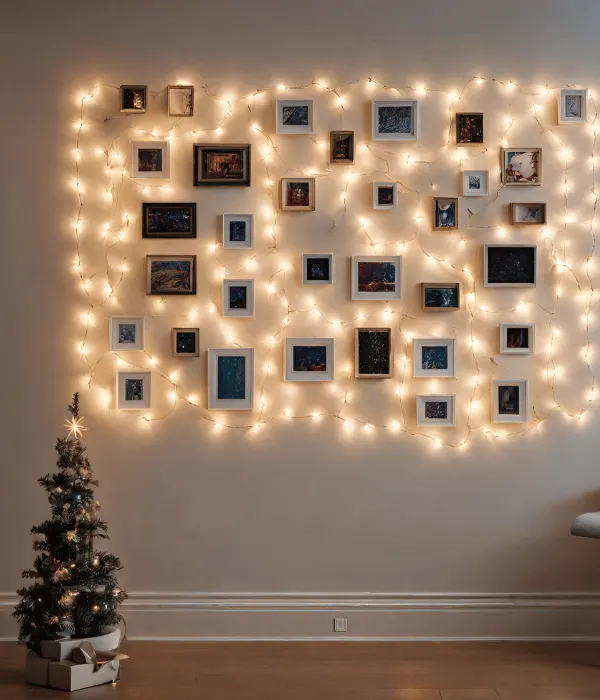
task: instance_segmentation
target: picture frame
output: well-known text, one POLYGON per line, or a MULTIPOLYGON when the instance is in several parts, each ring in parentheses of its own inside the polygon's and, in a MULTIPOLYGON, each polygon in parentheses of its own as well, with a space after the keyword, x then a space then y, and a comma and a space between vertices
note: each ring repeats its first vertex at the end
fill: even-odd
POLYGON ((339 130, 337 131, 330 131, 330 163, 341 164, 354 164, 354 148, 355 140, 354 131, 347 131, 339 130))
POLYGON ((314 111, 312 99, 287 99, 276 101, 276 134, 313 134, 314 127, 313 122, 314 111))
POLYGON ((418 427, 449 428, 454 428, 456 424, 456 395, 420 394, 416 396, 416 423, 418 427))
POLYGON ((168 141, 132 141, 131 170, 132 178, 139 179, 170 179, 170 145, 168 141))
POLYGON ((535 323, 502 323, 499 328, 500 334, 500 354, 515 354, 522 355, 533 354, 535 350, 535 323))
POLYGON ((428 312, 434 312, 441 311, 445 312, 452 311, 458 311, 461 307, 461 286, 459 282, 449 282, 447 283, 421 283, 421 294, 422 310, 428 312))
POLYGON ((120 112, 128 114, 142 114, 146 112, 147 100, 147 85, 120 85, 120 112))
POLYGON ((315 178, 311 177, 304 177, 302 178, 282 178, 280 189, 280 205, 282 211, 301 212, 315 211, 315 178))
POLYGON ((537 244, 484 244, 483 249, 484 258, 483 262, 484 280, 484 287, 535 287, 537 282, 537 244))
POLYGON ((546 202, 513 202, 510 204, 511 210, 511 219, 513 225, 545 225, 547 222, 547 206, 546 202))
POLYGON ((392 333, 391 328, 355 328, 355 379, 379 379, 392 378, 393 372, 392 333))
POLYGON ((193 186, 251 186, 251 144, 212 144, 194 144, 193 159, 194 176, 193 181, 193 186))
POLYGON ((457 378, 456 339, 452 338, 415 338, 413 342, 413 378, 457 378))
POLYGON ((109 317, 109 333, 110 347, 111 351, 123 352, 144 350, 145 326, 145 318, 142 316, 118 316, 117 315, 109 317))
POLYGON ((120 410, 146 410, 151 408, 151 395, 152 373, 144 371, 140 372, 124 371, 118 371, 116 378, 116 407, 120 410))
POLYGON ((227 348, 225 349, 209 349, 207 354, 208 364, 208 410, 226 410, 230 411, 252 410, 254 399, 254 348, 227 348))
POLYGON ((169 117, 192 117, 194 114, 194 85, 169 85, 167 88, 167 108, 169 117))
POLYGON ((467 113, 461 112, 456 114, 456 145, 460 147, 479 146, 484 144, 484 114, 480 112, 473 112, 467 113))
POLYGON ((333 282, 333 254, 302 254, 302 285, 331 285, 333 282))
POLYGON ((254 214, 222 214, 222 220, 223 248, 251 249, 253 247, 254 235, 254 214))
POLYGON ((334 338, 286 338, 284 346, 284 381, 315 382, 334 381, 334 338))
POLYGON ((522 148, 510 147, 512 148, 501 148, 501 175, 502 183, 506 186, 540 186, 542 183, 542 148, 522 148))
POLYGON ((397 208, 398 200, 398 186, 397 182, 373 182, 373 209, 378 210, 388 210, 397 208))
POLYGON ((399 300, 401 296, 402 272, 402 256, 352 256, 351 261, 351 300, 399 300))
POLYGON ((418 140, 418 102, 414 100, 394 99, 396 100, 373 100, 371 104, 372 140, 379 141, 395 141, 418 140))
POLYGON ((196 238, 196 203, 157 203, 143 202, 142 207, 142 238, 167 239, 196 238))
POLYGON ((147 295, 195 295, 197 282, 196 275, 196 255, 146 255, 146 275, 147 279, 146 290, 147 295))
POLYGON ((558 124, 584 124, 587 120, 587 101, 588 89, 565 88, 561 88, 558 97, 558 124))
POLYGON ((462 172, 462 192, 463 196, 475 197, 488 196, 489 194, 489 170, 467 170, 462 172))
POLYGON ((433 197, 433 231, 451 231, 458 230, 458 217, 459 213, 458 204, 458 198, 448 197, 433 197))
POLYGON ((199 328, 172 328, 172 351, 173 357, 186 358, 199 357, 199 328))
POLYGON ((526 423, 528 419, 528 380, 524 379, 492 379, 492 422, 497 423, 526 423))
POLYGON ((223 316, 237 318, 250 318, 254 316, 254 280, 250 279, 223 279, 223 316))

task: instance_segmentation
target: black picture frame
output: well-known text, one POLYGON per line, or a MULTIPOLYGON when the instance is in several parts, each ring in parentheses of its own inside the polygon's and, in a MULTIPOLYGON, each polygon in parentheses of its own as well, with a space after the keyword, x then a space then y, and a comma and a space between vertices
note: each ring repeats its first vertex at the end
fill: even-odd
POLYGON ((196 215, 196 203, 173 203, 169 202, 161 203, 156 203, 144 202, 142 205, 142 237, 152 239, 172 239, 193 238, 197 238, 196 215), (154 210, 165 210, 170 209, 187 209, 189 214, 189 231, 169 231, 165 230, 156 232, 152 230, 148 220, 154 210))
POLYGON ((194 144, 193 169, 193 186, 250 186, 251 182, 251 148, 250 144, 194 144), (202 172, 207 172, 206 163, 207 156, 211 153, 217 153, 226 154, 228 153, 239 152, 242 154, 242 173, 240 177, 202 177, 202 172))

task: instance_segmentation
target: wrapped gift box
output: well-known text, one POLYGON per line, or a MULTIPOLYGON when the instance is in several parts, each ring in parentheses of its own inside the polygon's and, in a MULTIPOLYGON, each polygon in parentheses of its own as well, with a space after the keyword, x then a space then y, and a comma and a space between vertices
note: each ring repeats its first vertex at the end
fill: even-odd
POLYGON ((83 641, 90 642, 97 652, 106 652, 114 650, 119 647, 121 640, 121 633, 119 629, 114 627, 106 627, 103 634, 99 636, 86 638, 85 640, 68 638, 53 640, 45 640, 41 642, 41 657, 56 661, 61 661, 70 659, 74 649, 78 648, 83 641))
POLYGON ((113 659, 96 668, 96 664, 83 664, 70 661, 54 661, 49 663, 49 671, 48 684, 50 688, 73 691, 116 681, 119 677, 120 663, 118 659, 113 659))

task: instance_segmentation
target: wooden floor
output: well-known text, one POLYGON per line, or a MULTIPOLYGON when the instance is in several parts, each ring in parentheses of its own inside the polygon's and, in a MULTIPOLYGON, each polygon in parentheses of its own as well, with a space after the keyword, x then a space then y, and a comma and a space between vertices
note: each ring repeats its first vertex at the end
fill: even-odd
MULTIPOLYGON (((203 643, 126 642, 121 649, 132 657, 124 663, 121 681, 114 687, 110 685, 79 691, 73 697, 80 700, 296 700, 600 700, 600 643, 393 643, 317 642, 203 643)), ((67 698, 67 693, 27 685, 23 683, 24 648, 13 643, 0 643, 0 700, 19 700, 27 698, 67 698)))

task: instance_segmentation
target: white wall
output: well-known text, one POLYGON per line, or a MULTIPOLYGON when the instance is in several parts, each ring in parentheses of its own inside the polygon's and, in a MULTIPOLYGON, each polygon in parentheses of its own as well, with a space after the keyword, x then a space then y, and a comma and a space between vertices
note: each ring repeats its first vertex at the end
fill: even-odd
MULTIPOLYGON (((507 441, 489 440, 476 430, 467 449, 431 451, 421 440, 384 431, 348 438, 335 420, 276 422, 254 437, 241 430, 215 434, 199 410, 182 405, 174 415, 148 429, 122 415, 100 409, 95 391, 82 393, 87 442, 115 552, 123 559, 122 585, 133 593, 127 612, 132 636, 328 636, 333 610, 345 610, 351 637, 572 636, 596 634, 600 579, 597 544, 569 538, 569 523, 577 513, 598 507, 597 424, 592 410, 584 427, 548 413, 548 389, 540 375, 546 363, 542 354, 528 362, 500 359, 498 373, 527 373, 533 384, 536 408, 546 420, 544 431, 507 441)), ((243 92, 284 81, 297 86, 323 75, 336 85, 371 76, 389 84, 458 88, 473 73, 528 84, 577 84, 597 90, 599 6, 590 0, 483 3, 424 1, 416 4, 306 1, 302 3, 108 2, 92 5, 66 1, 55 5, 25 1, 5 12, 0 33, 0 61, 3 89, 1 183, 4 341, 0 347, 4 403, 0 505, 0 636, 15 634, 9 614, 21 570, 31 562, 29 527, 46 516, 46 502, 34 479, 54 467, 53 441, 62 428, 64 408, 84 371, 76 349, 83 300, 73 275, 72 190, 74 95, 96 83, 147 83, 154 92, 183 77, 212 90, 243 92)), ((199 239, 190 243, 142 242, 138 232, 140 195, 127 183, 122 198, 138 218, 123 249, 132 267, 120 294, 127 312, 155 313, 143 293, 143 256, 149 252, 198 252, 201 302, 219 290, 204 245, 214 237, 216 214, 229 208, 262 206, 268 201, 258 161, 251 192, 200 192, 189 187, 191 136, 174 145, 176 199, 199 201, 199 239)), ((336 288, 318 297, 327 311, 351 318, 345 256, 370 252, 356 225, 357 214, 369 215, 368 174, 357 184, 345 219, 339 206, 340 178, 336 174, 319 184, 316 214, 281 219, 281 246, 296 263, 301 252, 334 252, 338 261, 336 288)), ((517 115, 514 145, 545 147, 545 186, 533 198, 548 199, 557 229, 562 171, 551 136, 538 132, 528 112, 531 100, 489 84, 465 95, 464 107, 485 111, 492 138, 490 152, 476 163, 497 172, 496 147, 505 113, 517 115)), ((299 411, 337 410, 341 389, 355 391, 347 414, 384 422, 398 410, 387 384, 360 388, 347 379, 338 383, 336 396, 323 388, 292 391, 276 379, 265 389, 275 407, 292 400, 299 411)), ((572 283, 566 277, 556 323, 565 330, 558 353, 567 372, 559 396, 572 411, 580 409, 589 378, 577 352, 584 342, 572 283)), ((423 137, 411 151, 437 163, 433 172, 441 190, 454 196, 458 167, 441 149, 445 125, 443 97, 423 98, 423 137)), ((205 360, 178 365, 169 358, 168 332, 188 304, 178 299, 151 321, 150 340, 167 368, 181 367, 182 383, 205 396, 205 360)), ((566 133, 574 155, 570 209, 583 221, 590 221, 590 133, 585 130, 566 133)), ((366 140, 368 96, 362 86, 347 89, 349 109, 342 122, 325 98, 317 95, 321 134, 333 128, 354 128, 366 140)), ((89 227, 84 233, 85 264, 101 269, 102 251, 96 231, 104 215, 97 193, 103 179, 83 159, 89 184, 89 227)), ((415 284, 448 277, 434 266, 425 274, 423 257, 414 244, 406 251, 405 313, 419 314, 415 284)), ((280 322, 260 284, 261 316, 240 332, 244 344, 260 346, 265 334, 280 322)), ((479 315, 475 329, 484 346, 478 355, 486 387, 495 351, 495 320, 479 315)), ((375 230, 385 240, 398 240, 400 229, 410 230, 417 200, 407 199, 394 219, 378 219, 375 230)), ((311 143, 285 144, 287 161, 323 167, 323 158, 311 143)), ((578 266, 591 245, 586 226, 577 223, 557 241, 571 240, 571 253, 578 266)), ((557 280, 544 255, 539 286, 525 298, 551 304, 557 280)), ((224 344, 222 328, 203 309, 199 321, 203 349, 224 344)), ((496 235, 491 230, 471 231, 465 259, 480 280, 479 246, 496 235)), ((90 340, 94 357, 106 350, 106 313, 101 310, 90 340)), ((505 310, 524 294, 482 292, 481 301, 505 310)), ((419 241, 429 249, 454 255, 456 238, 441 242, 425 230, 419 241)), ((249 139, 245 113, 240 108, 230 126, 231 141, 249 139)), ((506 223, 507 191, 483 219, 486 224, 506 223)), ((423 212, 430 214, 424 170, 400 174, 424 193, 423 212)), ((444 319, 445 332, 465 336, 468 318, 444 319)), ((456 392, 466 401, 465 377, 474 371, 467 350, 461 351, 464 374, 456 392)), ((109 114, 115 92, 100 91, 96 116, 109 114)), ((96 376, 112 387, 115 365, 104 359, 96 376)), ((338 335, 341 362, 351 355, 351 331, 338 335)), ((547 317, 541 312, 530 317, 538 324, 542 349, 548 337, 547 317)), ((328 335, 316 321, 301 320, 302 333, 328 335)), ((158 382, 156 416, 165 408, 165 384, 158 382)), ((288 288, 302 305, 303 294, 294 278, 288 288)), ((275 263, 268 258, 256 275, 260 281, 275 263)), ((214 107, 205 99, 196 103, 212 119, 214 107)), ((91 128, 90 147, 102 132, 99 124, 91 128)), ((543 119, 552 125, 555 116, 548 108, 543 119)), ((377 169, 369 159, 361 173, 377 169)), ((523 234, 542 246, 539 234, 523 234)), ((270 108, 259 118, 268 126, 270 108)), ((409 398, 419 385, 408 383, 409 398)), ((415 420, 407 402, 407 421, 415 420)))

